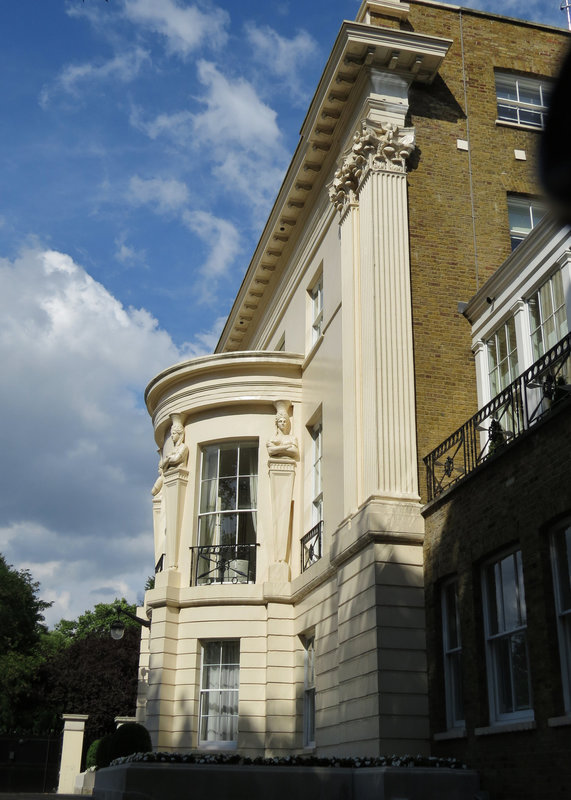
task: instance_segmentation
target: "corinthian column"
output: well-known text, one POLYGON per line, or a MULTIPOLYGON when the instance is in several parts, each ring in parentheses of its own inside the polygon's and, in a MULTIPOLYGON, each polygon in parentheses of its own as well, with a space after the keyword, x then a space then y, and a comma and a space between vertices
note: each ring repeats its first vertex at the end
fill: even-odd
MULTIPOLYGON (((355 408, 354 420, 345 426, 345 458, 354 476, 347 475, 346 513, 370 498, 418 502, 413 350, 406 172, 406 160, 414 148, 414 129, 400 126, 392 121, 382 122, 377 115, 370 115, 359 126, 330 187, 330 198, 340 212, 342 227, 342 252, 344 283, 354 285, 352 303, 343 313, 354 342, 352 353, 344 353, 344 361, 351 356, 344 369, 354 379, 348 383, 355 386, 353 398, 346 398, 344 407, 355 408)), ((348 297, 344 291, 344 306, 348 297)))

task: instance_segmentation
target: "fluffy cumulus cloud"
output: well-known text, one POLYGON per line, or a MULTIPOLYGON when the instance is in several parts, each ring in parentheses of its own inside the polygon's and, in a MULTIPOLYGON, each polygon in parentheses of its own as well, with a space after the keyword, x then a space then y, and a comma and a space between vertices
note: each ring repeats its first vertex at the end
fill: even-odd
POLYGON ((133 205, 149 205, 155 208, 160 214, 178 211, 187 204, 189 196, 188 189, 185 183, 175 179, 157 178, 144 179, 134 175, 130 180, 127 194, 127 198, 133 205))
MULTIPOLYGON (((134 601, 152 567, 153 557, 149 490, 156 473, 156 457, 150 421, 141 399, 147 380, 183 355, 145 310, 126 309, 66 254, 37 248, 27 250, 13 261, 0 258, 0 356, 4 370, 0 387, 0 442, 5 464, 0 505, 0 550, 10 563, 29 567, 42 582, 42 595, 56 604, 48 617, 53 622, 124 593, 134 601)), ((202 342, 197 340, 187 351, 199 354, 202 342)))
POLYGON ((126 52, 120 53, 106 61, 95 63, 87 62, 80 64, 70 64, 65 66, 51 84, 43 87, 39 99, 41 107, 46 108, 57 94, 71 95, 77 99, 88 87, 112 82, 129 83, 138 76, 143 65, 149 60, 150 56, 147 51, 138 46, 126 52))
POLYGON ((300 30, 292 39, 282 36, 269 26, 257 26, 253 23, 249 23, 245 26, 246 36, 252 48, 252 56, 255 61, 264 65, 264 73, 279 79, 281 87, 286 89, 294 101, 305 104, 307 100, 307 89, 303 89, 303 72, 306 65, 314 59, 320 52, 318 44, 314 38, 305 30, 300 30))
POLYGON ((200 99, 206 109, 194 116, 194 132, 202 144, 208 143, 214 146, 239 146, 246 150, 254 150, 273 148, 281 140, 276 111, 262 101, 251 84, 242 78, 232 80, 223 74, 215 64, 201 59, 198 63, 198 78, 206 89, 206 94, 200 99))
POLYGON ((230 19, 228 13, 222 9, 212 6, 203 11, 196 4, 188 5, 172 0, 126 0, 124 9, 126 17, 132 22, 162 37, 169 52, 185 58, 203 44, 216 47, 224 44, 227 39, 227 29, 230 19))
POLYGON ((193 144, 208 153, 211 160, 213 173, 225 190, 247 199, 256 224, 260 224, 280 184, 288 158, 277 119, 277 112, 262 101, 252 84, 242 78, 232 79, 222 73, 218 67, 209 61, 201 60, 198 64, 198 78, 206 90, 200 99, 204 109, 193 116, 193 144))
POLYGON ((219 281, 227 275, 231 266, 240 250, 240 238, 239 233, 233 224, 227 220, 215 217, 211 213, 199 210, 184 212, 183 219, 188 228, 200 238, 207 246, 209 252, 200 269, 200 278, 197 284, 199 295, 197 299, 201 302, 216 302, 216 290, 219 281))

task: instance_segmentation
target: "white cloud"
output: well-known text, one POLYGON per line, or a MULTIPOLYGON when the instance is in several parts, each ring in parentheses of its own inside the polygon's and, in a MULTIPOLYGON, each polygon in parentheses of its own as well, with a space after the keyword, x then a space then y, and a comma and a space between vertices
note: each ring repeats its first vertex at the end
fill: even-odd
POLYGON ((149 52, 137 47, 132 50, 118 55, 107 61, 97 64, 88 62, 81 64, 71 64, 64 67, 52 85, 43 87, 39 100, 41 107, 46 109, 55 94, 60 93, 69 94, 77 98, 85 89, 86 85, 112 81, 126 83, 133 81, 138 75, 144 63, 149 60, 149 52))
POLYGON ((127 198, 133 205, 153 205, 159 213, 165 213, 178 211, 187 204, 189 195, 186 183, 173 179, 156 178, 144 179, 134 175, 130 180, 127 198))
POLYGON ((139 250, 132 246, 127 244, 127 232, 123 232, 113 240, 116 246, 115 259, 126 266, 136 266, 134 265, 146 266, 146 254, 143 249, 139 250))
POLYGON ((0 388, 0 445, 4 454, 0 516, 0 551, 15 566, 29 565, 42 582, 42 592, 58 601, 58 610, 74 616, 93 604, 93 593, 106 586, 110 593, 127 593, 133 601, 152 568, 152 527, 149 493, 157 469, 151 424, 141 402, 144 387, 154 374, 180 359, 182 354, 146 310, 126 309, 66 254, 36 248, 23 252, 14 262, 0 258, 0 357, 3 373, 0 388))
POLYGON ((232 223, 201 210, 191 211, 186 210, 183 215, 183 220, 189 229, 199 237, 209 247, 209 254, 200 269, 201 277, 198 287, 200 293, 199 300, 203 302, 213 302, 219 280, 227 275, 233 262, 240 250, 240 236, 238 231, 232 223))
POLYGON ((176 54, 184 58, 203 44, 215 47, 223 45, 227 39, 226 29, 229 24, 230 18, 227 12, 214 6, 208 11, 201 11, 196 5, 184 5, 175 0, 125 0, 125 14, 129 20, 165 38, 168 52, 176 54))
POLYGON ((226 316, 221 316, 216 318, 210 329, 198 332, 192 342, 185 343, 184 347, 190 358, 193 358, 213 353, 223 328, 226 321, 226 316))
POLYGON ((140 109, 136 107, 132 109, 130 116, 130 123, 136 128, 146 134, 149 138, 153 140, 164 134, 185 145, 192 132, 193 113, 189 111, 183 111, 172 114, 160 114, 154 120, 148 121, 144 120, 140 109))
POLYGON ((252 85, 242 78, 232 80, 223 75, 213 63, 202 60, 198 62, 198 75, 200 82, 207 88, 207 94, 200 100, 207 108, 194 116, 194 132, 201 143, 208 143, 210 147, 232 149, 238 146, 247 151, 257 152, 261 149, 274 149, 281 140, 281 134, 277 121, 277 113, 260 99, 252 85))
POLYGON ((253 22, 245 25, 246 35, 252 49, 252 59, 264 65, 264 72, 280 79, 280 85, 286 89, 295 101, 306 103, 308 93, 302 89, 303 68, 319 53, 319 47, 317 42, 306 30, 301 30, 291 39, 282 36, 268 25, 258 27, 253 22))

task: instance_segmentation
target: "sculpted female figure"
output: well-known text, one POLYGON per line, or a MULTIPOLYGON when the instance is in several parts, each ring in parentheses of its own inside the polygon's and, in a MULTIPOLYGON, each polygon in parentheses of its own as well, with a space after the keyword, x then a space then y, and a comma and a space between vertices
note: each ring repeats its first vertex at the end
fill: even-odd
POLYGON ((269 439, 266 444, 269 456, 272 457, 285 457, 296 458, 300 455, 296 437, 291 435, 291 422, 288 413, 288 408, 289 404, 285 401, 276 401, 277 412, 275 418, 276 432, 273 438, 269 439))
POLYGON ((171 428, 171 439, 173 446, 169 454, 163 457, 159 466, 163 474, 169 469, 175 467, 185 467, 188 459, 188 447, 184 440, 184 427, 178 414, 173 414, 172 417, 173 420, 171 428))

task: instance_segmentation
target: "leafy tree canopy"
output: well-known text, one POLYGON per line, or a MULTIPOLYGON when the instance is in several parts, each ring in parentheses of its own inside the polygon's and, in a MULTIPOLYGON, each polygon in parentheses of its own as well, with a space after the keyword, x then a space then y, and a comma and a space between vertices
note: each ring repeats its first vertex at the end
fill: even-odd
MULTIPOLYGON (((108 638, 111 624, 117 617, 117 607, 136 616, 136 606, 128 603, 124 597, 120 599, 116 599, 112 604, 102 603, 98 604, 91 610, 87 610, 75 620, 62 619, 54 628, 56 635, 61 635, 64 644, 91 636, 96 636, 102 638, 108 638)), ((131 628, 140 632, 140 625, 125 614, 120 614, 121 620, 127 629, 131 628)))
POLYGON ((0 656, 12 652, 27 654, 34 650, 46 628, 44 624, 43 611, 52 605, 38 598, 39 583, 34 581, 28 570, 17 570, 6 563, 4 557, 0 555, 0 656))

